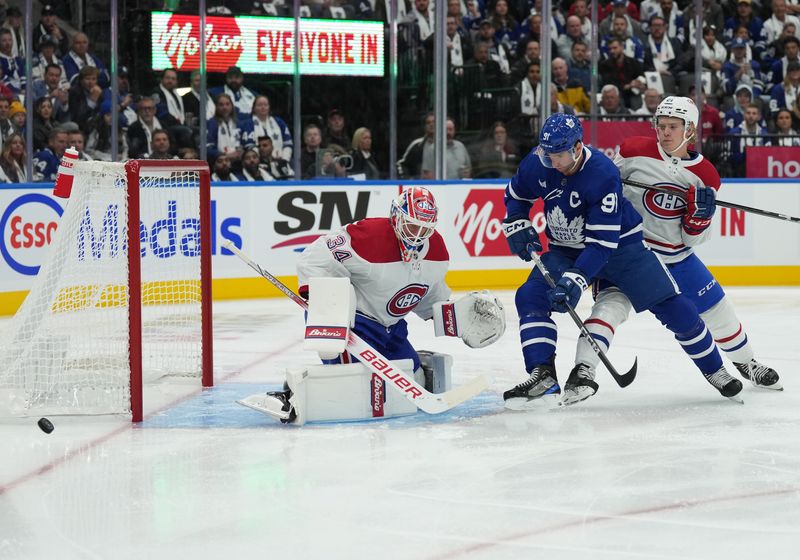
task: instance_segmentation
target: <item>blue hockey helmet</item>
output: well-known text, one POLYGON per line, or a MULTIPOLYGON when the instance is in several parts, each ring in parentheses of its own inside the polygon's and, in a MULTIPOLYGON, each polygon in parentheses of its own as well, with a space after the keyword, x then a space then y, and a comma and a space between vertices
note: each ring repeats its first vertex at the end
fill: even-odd
POLYGON ((553 167, 549 154, 565 152, 570 152, 575 160, 574 145, 583 139, 583 130, 579 119, 573 115, 561 113, 554 113, 546 120, 540 131, 537 154, 545 167, 553 167))
POLYGON ((567 151, 574 147, 575 143, 583 139, 583 133, 582 126, 578 118, 573 115, 561 113, 554 113, 545 122, 540 131, 539 145, 545 153, 557 153, 567 151))

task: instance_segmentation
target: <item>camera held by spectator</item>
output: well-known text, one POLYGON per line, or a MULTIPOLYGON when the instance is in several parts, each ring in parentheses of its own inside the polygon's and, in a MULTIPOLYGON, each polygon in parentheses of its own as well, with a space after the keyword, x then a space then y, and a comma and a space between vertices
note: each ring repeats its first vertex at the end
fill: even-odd
POLYGON ((347 171, 353 167, 353 158, 340 145, 332 145, 319 151, 319 172, 318 176, 335 177, 347 177, 347 171))

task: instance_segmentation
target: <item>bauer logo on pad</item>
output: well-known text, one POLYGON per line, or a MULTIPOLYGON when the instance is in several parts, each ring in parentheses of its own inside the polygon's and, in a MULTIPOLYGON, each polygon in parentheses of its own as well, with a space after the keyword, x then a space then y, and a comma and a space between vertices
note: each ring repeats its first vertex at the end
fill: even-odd
POLYGON ((338 339, 345 339, 347 335, 347 327, 325 327, 313 326, 311 327, 306 327, 305 338, 315 338, 338 339))

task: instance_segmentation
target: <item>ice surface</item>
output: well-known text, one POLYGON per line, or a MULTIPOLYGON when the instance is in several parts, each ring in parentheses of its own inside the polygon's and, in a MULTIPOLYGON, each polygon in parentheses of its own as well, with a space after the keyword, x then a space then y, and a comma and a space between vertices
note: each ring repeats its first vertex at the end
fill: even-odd
MULTIPOLYGON (((703 380, 666 331, 649 315, 638 315, 621 328, 609 357, 621 372, 639 357, 639 374, 632 386, 621 390, 601 367, 598 394, 574 407, 513 413, 502 409, 501 392, 524 378, 512 292, 500 293, 509 317, 509 330, 496 345, 473 351, 454 339, 433 339, 431 325, 412 318, 411 338, 417 348, 449 352, 455 356, 454 383, 483 372, 493 376, 493 389, 441 416, 418 415, 390 420, 291 427, 233 403, 234 399, 281 385, 284 368, 315 361, 315 355, 302 351, 300 312, 288 299, 214 303, 216 388, 201 392, 193 382, 163 386, 146 393, 147 420, 139 427, 120 417, 52 417, 56 430, 48 436, 38 429, 35 418, 0 423, 0 559, 37 560, 166 558, 407 559, 693 559, 796 558, 800 549, 800 384, 797 380, 800 289, 785 288, 727 289, 760 359, 780 372, 786 390, 779 394, 745 385, 743 406, 723 398, 703 380)), ((567 316, 559 316, 558 372, 563 381, 571 368, 577 330, 567 316)), ((583 318, 588 314, 588 300, 577 308, 583 318)))

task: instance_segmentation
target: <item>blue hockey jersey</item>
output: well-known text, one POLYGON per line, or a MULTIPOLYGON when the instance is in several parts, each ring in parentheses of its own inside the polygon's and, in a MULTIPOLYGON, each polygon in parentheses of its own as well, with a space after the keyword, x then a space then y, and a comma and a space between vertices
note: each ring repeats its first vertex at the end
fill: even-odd
POLYGON ((578 252, 574 265, 589 279, 594 278, 607 262, 612 252, 619 245, 643 242, 641 217, 623 195, 619 171, 612 161, 596 148, 584 147, 584 160, 580 169, 571 176, 566 176, 555 169, 545 167, 534 152, 529 153, 522 161, 516 173, 506 188, 505 201, 508 216, 528 216, 535 200, 541 198, 544 204, 544 213, 546 220, 546 236, 552 246, 578 252))

